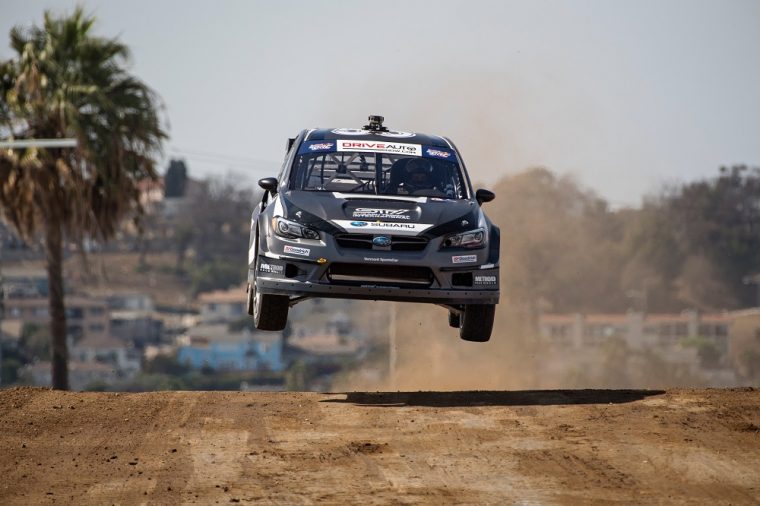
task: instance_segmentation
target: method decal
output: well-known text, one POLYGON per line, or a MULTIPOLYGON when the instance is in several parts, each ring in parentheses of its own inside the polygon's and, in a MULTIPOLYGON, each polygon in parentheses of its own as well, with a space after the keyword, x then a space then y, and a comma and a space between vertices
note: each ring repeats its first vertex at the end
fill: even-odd
POLYGON ((497 276, 495 275, 475 274, 474 279, 474 284, 481 286, 493 286, 497 284, 497 276))
POLYGON ((265 263, 261 262, 259 270, 264 273, 279 274, 283 274, 285 268, 281 265, 265 263))

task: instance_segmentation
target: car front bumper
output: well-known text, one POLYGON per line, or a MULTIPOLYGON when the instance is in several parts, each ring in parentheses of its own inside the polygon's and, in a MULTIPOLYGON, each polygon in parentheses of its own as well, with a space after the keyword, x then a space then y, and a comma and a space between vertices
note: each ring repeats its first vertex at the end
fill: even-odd
POLYGON ((249 283, 255 283, 258 293, 303 297, 348 298, 368 300, 382 300, 453 305, 476 304, 496 304, 499 300, 499 267, 491 264, 431 267, 424 259, 403 261, 403 257, 397 262, 379 263, 365 261, 366 253, 360 253, 352 258, 342 257, 337 261, 304 259, 281 255, 260 255, 254 269, 249 270, 249 283))

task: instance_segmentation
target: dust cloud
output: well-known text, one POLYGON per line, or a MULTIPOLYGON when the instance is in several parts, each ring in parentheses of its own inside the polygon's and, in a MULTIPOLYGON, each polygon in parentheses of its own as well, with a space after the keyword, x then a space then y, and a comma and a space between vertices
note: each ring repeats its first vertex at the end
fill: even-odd
POLYGON ((377 357, 348 374, 341 377, 332 385, 335 390, 436 390, 441 391, 522 389, 531 388, 543 382, 538 382, 532 365, 539 351, 534 344, 521 336, 526 335, 517 319, 504 306, 497 311, 494 335, 489 343, 470 343, 459 339, 458 330, 448 327, 447 310, 434 306, 385 302, 376 304, 378 312, 385 314, 387 332, 378 333, 377 343, 386 348, 377 357), (391 353, 389 349, 392 340, 394 309, 396 313, 395 322, 395 374, 391 372, 391 353))

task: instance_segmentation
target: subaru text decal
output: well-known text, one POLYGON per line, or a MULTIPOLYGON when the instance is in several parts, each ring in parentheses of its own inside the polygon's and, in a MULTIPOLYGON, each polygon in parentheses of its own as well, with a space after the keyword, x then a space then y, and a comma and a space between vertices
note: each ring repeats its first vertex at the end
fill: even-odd
POLYGON ((400 222, 388 222, 374 221, 370 222, 364 221, 340 220, 332 220, 332 223, 344 229, 349 231, 361 228, 361 233, 370 233, 401 235, 410 236, 415 236, 432 227, 434 224, 427 224, 400 222))

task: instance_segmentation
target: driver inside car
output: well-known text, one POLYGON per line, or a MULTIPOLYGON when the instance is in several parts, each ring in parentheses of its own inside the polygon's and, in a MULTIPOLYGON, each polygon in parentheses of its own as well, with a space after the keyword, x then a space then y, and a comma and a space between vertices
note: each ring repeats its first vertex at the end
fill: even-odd
POLYGON ((430 161, 420 158, 413 158, 406 163, 404 170, 404 175, 403 188, 410 194, 422 190, 435 189, 433 178, 433 167, 430 161))

